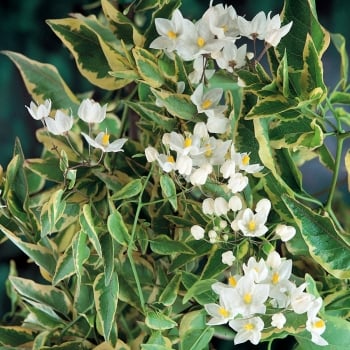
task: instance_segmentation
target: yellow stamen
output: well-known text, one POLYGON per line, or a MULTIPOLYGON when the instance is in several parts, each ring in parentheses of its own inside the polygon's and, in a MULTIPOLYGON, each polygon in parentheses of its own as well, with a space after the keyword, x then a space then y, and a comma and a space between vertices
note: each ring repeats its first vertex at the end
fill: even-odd
POLYGON ((250 323, 246 323, 244 326, 244 329, 247 331, 251 331, 255 328, 254 324, 250 323))
POLYGON ((232 276, 231 275, 228 279, 228 284, 233 287, 236 287, 237 283, 237 280, 232 276))
POLYGON ((274 274, 272 276, 272 282, 274 285, 278 283, 279 281, 279 276, 278 272, 274 272, 274 274))
POLYGON ((224 317, 226 318, 229 317, 230 314, 229 311, 222 307, 220 307, 219 310, 219 314, 224 317))
POLYGON ((314 327, 317 328, 323 328, 325 325, 324 321, 320 319, 321 320, 316 320, 318 321, 314 322, 314 327))
POLYGON ((242 161, 243 165, 248 165, 250 161, 250 158, 248 154, 247 154, 242 157, 242 161))
POLYGON ((203 101, 201 105, 202 109, 207 109, 211 107, 213 103, 210 99, 207 99, 203 101))
POLYGON ((173 157, 173 155, 172 157, 171 155, 167 157, 167 162, 171 163, 175 163, 175 161, 173 157))
POLYGON ((184 141, 184 145, 185 149, 186 147, 190 147, 192 144, 192 139, 189 137, 187 137, 184 141))
POLYGON ((205 39, 202 37, 198 37, 197 41, 197 45, 201 48, 205 45, 205 39))
POLYGON ((252 221, 249 221, 248 226, 249 231, 254 231, 256 228, 256 224, 254 220, 250 220, 252 221))
POLYGON ((205 145, 206 150, 204 154, 205 154, 206 157, 211 157, 213 153, 210 144, 206 144, 208 145, 205 145))
POLYGON ((243 297, 243 301, 247 304, 250 304, 252 301, 252 297, 251 293, 245 293, 243 297))
POLYGON ((102 143, 103 146, 108 146, 109 144, 109 140, 110 136, 107 132, 103 134, 101 143, 102 143))
POLYGON ((176 39, 177 38, 177 34, 173 31, 169 30, 167 34, 170 39, 176 39))

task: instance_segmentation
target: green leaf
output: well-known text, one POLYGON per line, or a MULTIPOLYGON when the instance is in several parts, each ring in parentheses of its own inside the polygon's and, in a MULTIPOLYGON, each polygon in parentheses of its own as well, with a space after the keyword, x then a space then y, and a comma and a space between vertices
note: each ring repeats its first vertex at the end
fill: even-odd
POLYGON ((109 72, 114 69, 110 65, 101 46, 99 35, 85 24, 82 20, 75 18, 67 18, 65 19, 48 20, 47 22, 51 28, 69 50, 75 59, 77 67, 82 75, 93 84, 103 89, 110 90, 115 90, 129 83, 122 80, 118 80, 110 75, 109 72))
POLYGON ((162 175, 160 178, 160 183, 162 191, 163 198, 169 200, 170 203, 175 211, 177 211, 178 207, 177 203, 176 188, 175 184, 171 177, 167 175, 162 175))
POLYGON ((290 94, 289 87, 289 79, 288 68, 287 53, 285 52, 282 59, 279 64, 279 66, 277 72, 276 82, 278 86, 284 97, 288 98, 290 94))
POLYGON ((350 246, 345 240, 346 238, 339 233, 335 227, 333 222, 329 217, 320 215, 293 199, 285 195, 282 198, 288 208, 300 230, 305 241, 309 248, 311 256, 329 273, 338 278, 345 279, 350 277, 350 246))
POLYGON ((103 253, 103 263, 104 267, 105 285, 109 285, 113 275, 115 263, 114 265, 114 243, 112 237, 108 234, 104 234, 101 238, 100 240, 101 246, 103 253))
POLYGON ((53 193, 49 201, 43 205, 40 218, 41 224, 41 237, 44 237, 52 233, 57 231, 56 225, 58 221, 62 216, 65 210, 66 202, 62 198, 64 191, 61 189, 53 193))
POLYGON ((61 254, 57 262, 56 269, 56 271, 53 277, 52 284, 56 285, 61 281, 71 276, 76 273, 74 262, 74 259, 71 247, 70 247, 62 254, 61 254))
POLYGON ((152 89, 153 94, 162 102, 166 109, 171 115, 185 120, 189 120, 193 121, 195 116, 197 115, 197 109, 191 101, 189 95, 174 93, 163 90, 158 90, 152 89))
POLYGON ((54 66, 50 64, 44 64, 28 58, 18 53, 7 51, 3 51, 15 64, 19 70, 25 85, 33 100, 37 103, 43 103, 45 99, 51 99, 53 109, 71 109, 75 113, 79 105, 79 101, 63 80, 54 66))
POLYGON ((227 265, 223 264, 222 261, 222 254, 228 249, 218 249, 217 245, 213 247, 209 255, 208 255, 206 263, 202 271, 201 276, 200 278, 204 280, 205 279, 214 278, 227 269, 227 265))
POLYGON ((175 274, 173 278, 171 279, 162 292, 159 298, 159 302, 166 306, 170 306, 175 302, 179 288, 180 283, 181 279, 181 274, 175 274))
POLYGON ((67 295, 62 291, 58 288, 47 285, 37 283, 31 280, 13 276, 11 276, 10 281, 13 286, 19 294, 28 299, 36 302, 41 303, 61 313, 67 317, 72 308, 71 302, 67 295))
POLYGON ((9 239, 22 251, 29 257, 39 266, 48 272, 51 276, 55 273, 56 261, 52 252, 47 248, 41 245, 40 243, 36 244, 28 243, 23 241, 15 235, 12 232, 2 225, 0 225, 0 229, 7 237, 9 239))
POLYGON ((157 58, 148 51, 139 47, 135 47, 132 51, 140 77, 150 86, 156 88, 160 87, 165 83, 165 79, 157 64, 157 58))
POLYGON ((174 328, 177 324, 176 322, 169 317, 159 312, 151 311, 149 311, 146 316, 145 321, 146 326, 147 326, 152 329, 159 330, 163 330, 170 329, 174 328))
POLYGON ((212 288, 211 287, 213 283, 217 282, 217 280, 215 279, 207 279, 203 280, 199 280, 194 283, 188 290, 184 297, 183 298, 183 302, 184 304, 188 302, 191 298, 195 298, 196 299, 198 295, 203 294, 208 292, 212 292, 212 288))
POLYGON ((150 241, 150 244, 152 251, 158 254, 163 255, 170 255, 180 253, 191 254, 195 254, 195 251, 186 244, 186 243, 178 241, 173 240, 169 237, 163 234, 159 234, 154 238, 150 241))
POLYGON ((72 242, 72 248, 73 260, 75 268, 76 273, 79 281, 81 281, 83 264, 89 258, 90 254, 90 250, 87 245, 87 234, 83 231, 81 231, 75 235, 72 242))
POLYGON ((42 177, 43 178, 56 183, 62 183, 64 180, 63 173, 56 170, 59 169, 59 160, 56 158, 47 158, 43 159, 39 158, 37 159, 27 159, 24 164, 24 166, 34 173, 42 177))
POLYGON ((111 198, 113 200, 118 200, 127 199, 136 196, 141 192, 142 188, 142 183, 141 179, 135 179, 128 183, 119 190, 112 195, 111 198))
POLYGON ((304 64, 303 55, 307 35, 309 35, 313 38, 316 50, 321 58, 328 46, 330 41, 330 37, 328 32, 318 22, 314 0, 286 0, 284 6, 282 14, 282 25, 292 21, 294 22, 290 31, 281 41, 275 50, 279 57, 282 57, 286 51, 288 55, 289 66, 295 70, 301 70, 304 64))
POLYGON ((108 216, 107 223, 108 230, 110 234, 114 240, 122 245, 127 247, 129 245, 130 241, 130 237, 127 226, 125 224, 122 215, 116 210, 108 216))
POLYGON ((214 334, 214 327, 208 327, 206 324, 206 314, 205 310, 199 310, 195 311, 187 312, 182 319, 180 325, 179 329, 180 341, 180 350, 196 350, 205 349, 214 334))
POLYGON ((19 326, 0 326, 0 344, 6 346, 6 350, 8 345, 9 348, 13 346, 17 348, 21 345, 27 343, 33 340, 35 335, 35 334, 34 330, 31 330, 27 328, 19 326))
POLYGON ((82 211, 79 217, 80 224, 83 231, 84 232, 88 235, 89 239, 91 242, 100 258, 102 258, 102 251, 97 231, 94 222, 92 214, 92 209, 90 205, 88 204, 84 204, 82 211))
POLYGON ((153 128, 158 127, 163 128, 164 130, 169 132, 174 130, 176 122, 173 118, 166 117, 161 113, 161 109, 153 103, 149 102, 137 102, 139 103, 128 101, 124 103, 137 113, 142 119, 142 121, 146 121, 151 124, 153 128))
POLYGON ((341 58, 340 73, 341 85, 343 90, 345 90, 347 85, 349 68, 349 61, 348 54, 346 48, 346 41, 343 35, 337 33, 333 34, 333 32, 330 36, 332 42, 336 48, 339 53, 341 58))
POLYGON ((97 316, 99 320, 102 325, 103 331, 103 335, 106 341, 109 341, 111 334, 115 321, 119 291, 119 283, 117 274, 113 273, 110 283, 106 285, 105 281, 105 277, 103 273, 100 273, 95 279, 93 287, 94 289, 94 297, 97 316))

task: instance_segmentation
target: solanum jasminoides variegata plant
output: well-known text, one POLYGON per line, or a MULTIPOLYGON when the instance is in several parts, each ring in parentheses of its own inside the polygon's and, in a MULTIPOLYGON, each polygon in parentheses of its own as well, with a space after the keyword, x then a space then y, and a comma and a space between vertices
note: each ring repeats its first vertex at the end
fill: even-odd
MULTIPOLYGON (((342 217, 346 203, 335 205, 340 168, 344 161, 344 142, 349 136, 348 60, 343 36, 329 33, 319 22, 313 0, 285 1, 280 14, 260 12, 250 19, 228 5, 211 3, 201 18, 190 21, 180 9, 180 1, 139 0, 122 9, 114 1, 102 0, 99 17, 76 14, 64 19, 47 20, 50 27, 74 57, 78 70, 98 90, 76 95, 62 79, 54 66, 35 61, 15 52, 3 51, 16 65, 32 98, 23 109, 27 118, 34 118, 38 124, 37 138, 43 145, 42 157, 29 160, 16 139, 12 161, 1 171, 0 229, 2 241, 9 240, 27 256, 33 278, 20 276, 12 262, 7 287, 11 311, 3 317, 0 329, 0 345, 9 349, 156 349, 202 350, 220 346, 220 341, 259 344, 289 337, 297 349, 344 349, 350 342, 350 294, 347 287, 350 274, 350 245, 347 221, 342 217), (305 191, 301 166, 313 158, 334 174, 324 200, 305 191), (333 91, 324 82, 323 54, 331 43, 338 50, 341 60, 340 79, 333 91), (336 139, 336 155, 332 155, 325 140, 336 139)), ((350 158, 348 152, 345 156, 345 168, 349 174, 350 158)))

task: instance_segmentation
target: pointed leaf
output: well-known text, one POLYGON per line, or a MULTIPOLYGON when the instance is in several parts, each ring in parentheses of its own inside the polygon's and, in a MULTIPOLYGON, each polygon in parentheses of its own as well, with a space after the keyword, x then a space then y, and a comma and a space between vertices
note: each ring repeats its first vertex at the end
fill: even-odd
POLYGON ((18 277, 10 276, 10 281, 13 286, 17 291, 22 296, 29 299, 48 306, 68 317, 68 314, 71 310, 72 306, 70 301, 66 294, 58 288, 47 285, 36 283, 34 281, 18 277))
POLYGON ((104 274, 100 273, 96 278, 93 285, 94 291, 94 297, 97 316, 101 324, 102 324, 103 334, 106 341, 109 341, 112 329, 114 325, 115 321, 119 291, 119 283, 117 274, 114 273, 111 279, 110 278, 110 283, 106 285, 105 280, 104 274))
POLYGON ((165 255, 170 255, 178 253, 195 254, 195 251, 186 244, 186 243, 178 241, 173 240, 169 237, 165 235, 161 234, 157 235, 154 239, 150 241, 150 244, 152 251, 158 254, 165 255))
POLYGON ((79 217, 79 219, 81 226, 82 230, 88 235, 89 239, 91 242, 100 258, 102 258, 102 251, 97 231, 95 227, 94 220, 93 221, 91 206, 88 204, 84 204, 82 211, 79 217))
POLYGON ((125 246, 128 246, 130 242, 130 236, 127 227, 124 222, 122 215, 117 211, 115 211, 111 214, 110 214, 107 220, 107 224, 108 230, 112 237, 114 239, 119 243, 125 246))
POLYGON ((296 223, 298 225, 304 239, 309 248, 311 256, 329 273, 338 278, 345 279, 350 277, 350 247, 349 242, 345 241, 346 237, 341 235, 337 230, 329 217, 319 215, 295 200, 285 195, 282 198, 293 216, 296 223))
POLYGON ((162 175, 160 178, 160 183, 162 191, 163 198, 169 200, 170 203, 175 211, 177 211, 178 205, 177 203, 176 188, 175 184, 171 177, 167 175, 162 175))
POLYGON ((12 347, 20 348, 20 345, 27 343, 33 340, 35 335, 34 331, 24 327, 16 326, 0 326, 0 344, 5 346, 12 347))
POLYGON ((128 183, 119 190, 112 195, 111 198, 113 200, 118 200, 127 199, 133 197, 137 195, 141 192, 142 188, 142 181, 139 179, 135 179, 128 183))
POLYGON ((175 302, 179 288, 180 283, 181 279, 181 274, 176 274, 170 281, 166 286, 159 298, 159 302, 165 305, 166 306, 170 306, 175 302))
POLYGON ((145 323, 149 328, 157 330, 163 330, 170 329, 174 328, 177 324, 176 322, 169 317, 159 312, 151 311, 149 311, 146 316, 145 323))
POLYGON ((25 57, 21 54, 8 51, 3 52, 13 61, 19 70, 25 85, 33 100, 38 103, 43 103, 45 99, 51 99, 53 109, 72 109, 74 113, 79 105, 79 101, 60 76, 55 66, 38 62, 25 57))

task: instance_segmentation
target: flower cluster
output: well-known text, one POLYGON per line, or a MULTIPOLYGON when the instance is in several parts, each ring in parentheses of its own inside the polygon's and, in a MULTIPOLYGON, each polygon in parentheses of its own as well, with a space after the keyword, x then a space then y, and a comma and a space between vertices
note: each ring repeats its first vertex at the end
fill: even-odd
MULTIPOLYGON (((231 6, 225 6, 221 3, 210 7, 199 20, 194 23, 189 20, 184 18, 180 10, 175 10, 170 20, 161 18, 157 18, 155 22, 156 28, 159 35, 150 45, 151 48, 162 49, 171 57, 175 51, 184 61, 194 61, 194 71, 191 77, 193 83, 200 81, 205 63, 204 57, 209 57, 213 58, 219 67, 228 71, 232 72, 234 68, 240 68, 246 64, 247 52, 247 44, 237 47, 236 41, 242 37, 254 40, 259 39, 265 42, 266 47, 277 46, 282 38, 291 30, 292 22, 281 27, 281 20, 279 14, 277 14, 271 18, 271 11, 266 15, 262 10, 250 21, 241 16, 237 15, 236 10, 231 6)), ((209 76, 213 73, 210 70, 206 72, 209 76)))
MULTIPOLYGON (((122 148, 127 139, 123 138, 114 141, 110 143, 110 134, 106 131, 100 131, 94 140, 91 136, 91 125, 101 123, 106 117, 106 113, 107 105, 102 106, 96 101, 89 99, 84 99, 79 106, 77 114, 80 119, 89 124, 89 135, 83 132, 81 133, 89 145, 95 148, 102 150, 102 152, 118 152, 123 151, 122 148)), ((36 104, 32 101, 29 107, 27 105, 26 107, 31 116, 36 120, 41 120, 43 124, 49 132, 55 135, 63 135, 68 136, 68 132, 72 129, 74 121, 73 116, 67 114, 61 110, 56 110, 54 118, 50 116, 51 110, 51 100, 47 99, 43 104, 36 104)))
POLYGON ((212 289, 219 296, 219 302, 206 304, 205 309, 211 317, 207 324, 212 325, 228 324, 236 333, 234 341, 236 345, 249 340, 252 344, 258 344, 261 338, 261 333, 265 327, 274 327, 281 330, 288 322, 288 315, 292 312, 299 314, 306 314, 307 318, 305 328, 311 333, 312 341, 319 345, 328 345, 327 341, 321 336, 325 329, 325 322, 317 316, 322 306, 322 299, 305 291, 306 282, 298 286, 290 280, 292 269, 292 261, 281 257, 275 250, 268 255, 266 260, 262 259, 258 261, 253 257, 249 258, 247 264, 243 264, 243 270, 241 274, 230 275, 227 283, 217 282, 212 285, 212 289))

